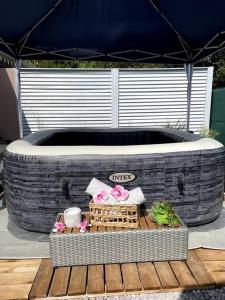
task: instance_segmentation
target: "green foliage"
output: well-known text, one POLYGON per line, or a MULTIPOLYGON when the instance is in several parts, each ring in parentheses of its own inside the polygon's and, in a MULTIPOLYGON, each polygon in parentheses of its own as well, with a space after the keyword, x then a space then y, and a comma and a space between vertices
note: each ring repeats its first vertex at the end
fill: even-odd
POLYGON ((203 127, 200 131, 200 135, 204 137, 213 138, 217 138, 215 137, 219 136, 219 132, 215 130, 206 128, 207 127, 203 127))
POLYGON ((58 61, 56 60, 33 60, 31 61, 25 61, 26 66, 27 65, 33 65, 34 67, 43 68, 110 68, 150 68, 165 67, 165 65, 159 64, 140 63, 132 62, 119 62, 89 61, 67 60, 58 61))
POLYGON ((207 58, 198 65, 201 66, 212 66, 214 67, 213 86, 215 88, 221 87, 225 87, 225 50, 223 50, 212 56, 207 58))
POLYGON ((180 219, 176 213, 173 209, 171 204, 168 202, 159 202, 161 201, 153 203, 152 208, 151 206, 150 216, 153 222, 155 222, 157 225, 162 226, 162 225, 170 227, 179 227, 181 223, 180 219))

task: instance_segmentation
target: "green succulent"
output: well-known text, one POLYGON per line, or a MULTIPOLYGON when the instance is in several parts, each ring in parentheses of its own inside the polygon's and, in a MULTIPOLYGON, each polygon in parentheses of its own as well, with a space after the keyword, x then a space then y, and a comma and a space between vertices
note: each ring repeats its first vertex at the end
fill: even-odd
POLYGON ((160 226, 179 227, 181 223, 180 219, 172 207, 172 205, 168 202, 162 202, 158 201, 158 202, 153 203, 152 208, 151 206, 150 216, 153 222, 160 226))

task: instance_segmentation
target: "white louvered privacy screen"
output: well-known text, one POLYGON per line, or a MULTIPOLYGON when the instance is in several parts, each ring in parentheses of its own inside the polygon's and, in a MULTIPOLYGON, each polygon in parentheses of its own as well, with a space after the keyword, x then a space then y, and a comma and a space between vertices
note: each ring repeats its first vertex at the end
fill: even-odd
MULTIPOLYGON (((54 128, 79 127, 158 127, 177 123, 186 124, 187 98, 187 80, 185 71, 181 68, 172 68, 170 69, 114 69, 110 70, 84 69, 21 69, 21 111, 23 135, 40 130, 54 128)), ((213 68, 195 68, 193 76, 190 130, 197 131, 204 126, 209 127, 213 68)))

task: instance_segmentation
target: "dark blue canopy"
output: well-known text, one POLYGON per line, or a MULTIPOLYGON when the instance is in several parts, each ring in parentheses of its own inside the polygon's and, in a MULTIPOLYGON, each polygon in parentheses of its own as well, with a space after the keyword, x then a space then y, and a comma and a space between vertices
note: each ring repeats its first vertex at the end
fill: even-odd
POLYGON ((171 63, 197 62, 204 57, 222 49, 225 44, 225 1, 221 0, 18 0, 0 0, 0 51, 16 58, 27 59, 71 59, 150 62, 171 63))

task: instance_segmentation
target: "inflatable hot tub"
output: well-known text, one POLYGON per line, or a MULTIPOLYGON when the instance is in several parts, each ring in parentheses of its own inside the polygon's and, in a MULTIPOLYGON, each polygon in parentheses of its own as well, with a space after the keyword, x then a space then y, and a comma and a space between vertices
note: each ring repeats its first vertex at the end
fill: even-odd
POLYGON ((150 207, 153 201, 160 200, 167 200, 171 202, 186 223, 191 226, 206 223, 215 219, 221 211, 222 207, 224 187, 224 146, 215 140, 173 129, 83 129, 76 128, 65 130, 50 130, 38 132, 16 141, 8 146, 4 156, 5 191, 8 211, 12 221, 27 230, 43 232, 49 232, 57 214, 67 208, 73 206, 78 206, 83 210, 88 210, 89 197, 84 193, 87 186, 92 178, 95 177, 111 185, 118 183, 124 185, 128 190, 140 185, 146 197, 146 207, 150 207))

